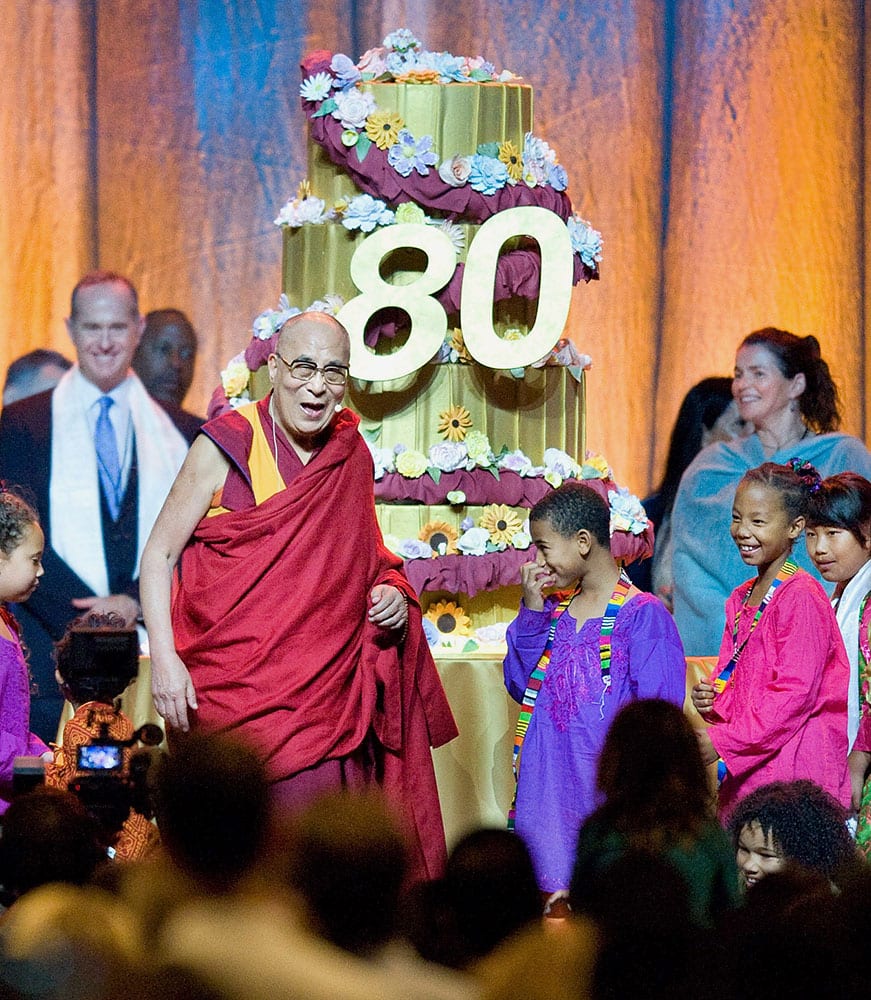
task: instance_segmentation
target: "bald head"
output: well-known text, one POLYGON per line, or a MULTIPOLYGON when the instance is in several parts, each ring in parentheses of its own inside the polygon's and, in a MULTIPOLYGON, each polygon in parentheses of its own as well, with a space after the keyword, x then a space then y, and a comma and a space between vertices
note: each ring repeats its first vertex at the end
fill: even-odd
POLYGON ((293 357, 291 344, 296 343, 301 337, 305 339, 312 338, 325 344, 329 342, 337 346, 344 345, 344 359, 341 363, 347 365, 350 357, 350 340, 347 330, 335 317, 323 312, 308 311, 297 314, 286 321, 280 329, 277 347, 278 352, 289 360, 293 357))

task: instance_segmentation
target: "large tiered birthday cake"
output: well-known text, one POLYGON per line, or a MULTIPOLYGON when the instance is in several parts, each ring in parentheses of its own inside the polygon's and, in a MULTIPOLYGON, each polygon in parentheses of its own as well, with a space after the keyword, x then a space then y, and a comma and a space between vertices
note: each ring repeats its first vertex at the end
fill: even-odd
POLYGON ((584 370, 591 360, 563 338, 573 283, 598 277, 601 243, 598 233, 571 211, 566 176, 552 149, 532 132, 533 91, 511 73, 499 73, 486 61, 423 51, 411 33, 400 29, 356 63, 346 56, 317 51, 304 60, 301 95, 309 126, 308 178, 275 220, 284 232, 283 293, 279 306, 258 316, 251 345, 228 366, 210 412, 267 393, 265 362, 282 322, 304 308, 335 313, 351 334, 351 379, 346 401, 361 415, 361 429, 373 454, 377 513, 387 544, 406 559, 406 572, 423 599, 431 642, 461 649, 499 641, 518 604, 519 566, 529 558, 528 509, 565 478, 586 478, 611 500, 618 556, 633 558, 649 549, 652 533, 636 500, 614 486, 605 462, 585 459, 584 370))

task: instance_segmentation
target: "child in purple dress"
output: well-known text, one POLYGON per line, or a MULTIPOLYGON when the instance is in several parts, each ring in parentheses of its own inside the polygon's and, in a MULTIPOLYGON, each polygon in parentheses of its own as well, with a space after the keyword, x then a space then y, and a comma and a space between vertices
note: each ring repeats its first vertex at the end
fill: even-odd
POLYGON ((22 602, 33 593, 43 572, 41 561, 45 540, 35 512, 18 496, 0 487, 0 814, 6 811, 11 797, 14 759, 23 755, 42 755, 50 752, 45 744, 29 730, 30 693, 28 672, 15 619, 5 606, 7 602, 22 602))
POLYGON ((601 801, 596 785, 597 762, 611 721, 624 704, 639 698, 661 698, 681 707, 685 696, 685 657, 672 617, 656 597, 636 590, 612 554, 609 505, 595 489, 582 483, 568 483, 544 497, 530 512, 530 531, 539 555, 521 568, 523 599, 518 615, 507 632, 508 652, 504 662, 504 680, 511 697, 525 705, 520 718, 529 713, 527 730, 515 765, 518 781, 513 826, 530 848, 540 889, 548 895, 565 894, 570 882, 579 828, 601 801))

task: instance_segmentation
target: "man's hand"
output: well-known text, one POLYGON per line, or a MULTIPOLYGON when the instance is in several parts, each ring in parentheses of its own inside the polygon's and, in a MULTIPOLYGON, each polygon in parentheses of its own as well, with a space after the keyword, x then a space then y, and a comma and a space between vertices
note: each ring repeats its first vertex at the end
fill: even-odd
POLYGON ((136 600, 126 594, 116 594, 103 597, 96 597, 74 598, 71 602, 75 608, 81 612, 88 612, 105 615, 114 613, 124 619, 125 625, 130 626, 135 624, 140 615, 140 606, 136 600))
POLYGON ((368 620, 381 628, 390 629, 402 629, 406 626, 408 619, 408 612, 407 603, 401 591, 392 585, 382 584, 374 587, 370 593, 370 607, 368 613, 368 620))
POLYGON ((189 672, 176 653, 166 656, 155 656, 152 650, 151 666, 152 676, 152 694, 155 707, 169 727, 185 732, 189 730, 188 708, 194 710, 198 708, 195 692, 189 672))

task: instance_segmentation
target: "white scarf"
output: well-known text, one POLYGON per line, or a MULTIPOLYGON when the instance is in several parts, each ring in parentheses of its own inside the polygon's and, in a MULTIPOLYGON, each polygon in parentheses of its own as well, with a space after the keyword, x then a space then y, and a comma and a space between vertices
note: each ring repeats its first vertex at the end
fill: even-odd
MULTIPOLYGON (((78 390, 81 378, 75 366, 63 376, 52 394, 51 433, 51 471, 49 495, 51 545, 60 558, 100 597, 109 594, 107 567, 103 545, 97 465, 92 426, 87 419, 87 405, 78 390)), ((137 556, 134 578, 138 577, 141 555, 152 527, 187 452, 187 443, 163 409, 151 398, 138 378, 130 372, 128 379, 130 414, 134 430, 138 472, 138 513, 137 556)))
POLYGON ((859 615, 863 599, 871 590, 871 561, 868 561, 846 586, 836 606, 836 616, 846 649, 850 665, 850 676, 848 696, 848 745, 851 750, 855 740, 860 721, 858 644, 859 640, 859 615))

